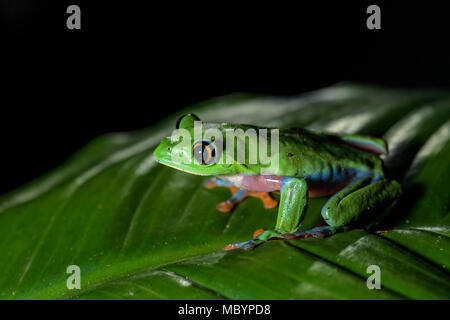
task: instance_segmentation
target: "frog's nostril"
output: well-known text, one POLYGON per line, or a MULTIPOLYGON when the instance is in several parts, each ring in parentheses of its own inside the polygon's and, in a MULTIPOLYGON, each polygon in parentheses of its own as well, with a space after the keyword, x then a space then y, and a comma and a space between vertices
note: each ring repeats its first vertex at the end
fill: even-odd
POLYGON ((169 147, 166 149, 169 151, 172 149, 169 147))

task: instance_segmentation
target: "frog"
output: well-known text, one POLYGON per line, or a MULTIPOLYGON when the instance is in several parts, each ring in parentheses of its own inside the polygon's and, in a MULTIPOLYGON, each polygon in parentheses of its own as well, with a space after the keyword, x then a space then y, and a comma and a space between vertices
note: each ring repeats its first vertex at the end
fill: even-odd
MULTIPOLYGON (((302 128, 276 128, 243 124, 204 122, 194 114, 186 114, 179 118, 172 136, 163 138, 153 152, 156 162, 190 174, 209 177, 204 183, 205 188, 226 187, 233 193, 231 198, 217 205, 218 210, 225 213, 230 212, 247 197, 259 197, 267 210, 278 206, 278 215, 273 229, 257 229, 249 240, 226 245, 223 250, 245 249, 250 250, 268 241, 312 238, 326 238, 340 232, 352 230, 374 219, 393 205, 402 194, 402 186, 398 181, 386 178, 382 155, 388 154, 388 143, 382 138, 355 134, 319 132, 302 128), (256 132, 272 132, 276 129, 276 135, 264 135, 266 147, 278 146, 271 151, 270 159, 276 159, 277 166, 273 166, 271 161, 248 161, 249 157, 245 156, 244 161, 237 159, 235 139, 243 141, 246 154, 256 149, 251 149, 247 137, 228 138, 226 132, 241 132, 252 130, 256 132), (299 231, 307 210, 309 198, 328 197, 320 212, 324 223, 305 231, 299 231), (215 136, 195 135, 199 124, 203 131, 215 130, 215 136), (274 199, 275 193, 279 193, 279 200, 274 199)), ((258 146, 260 152, 265 146, 258 146)))

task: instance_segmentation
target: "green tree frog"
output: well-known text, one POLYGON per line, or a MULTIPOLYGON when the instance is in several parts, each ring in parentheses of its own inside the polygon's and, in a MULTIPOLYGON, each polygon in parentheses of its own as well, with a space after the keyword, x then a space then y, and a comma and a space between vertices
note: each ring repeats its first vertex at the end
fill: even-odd
MULTIPOLYGON (((244 133, 249 131, 260 132, 262 128, 269 132, 274 129, 248 125, 201 122, 197 116, 189 113, 178 120, 175 132, 183 131, 185 136, 177 134, 164 138, 154 152, 155 159, 160 163, 191 174, 209 176, 213 176, 204 183, 207 188, 220 187, 228 187, 234 195, 228 200, 217 205, 217 209, 223 212, 229 212, 240 202, 250 195, 261 198, 265 208, 274 208, 279 202, 271 197, 270 192, 280 192, 279 208, 276 224, 273 230, 258 229, 251 240, 228 245, 223 250, 229 250, 238 248, 251 249, 269 240, 279 240, 312 237, 324 238, 340 231, 348 230, 364 221, 372 219, 377 212, 393 203, 402 193, 401 185, 397 181, 386 179, 383 170, 383 163, 379 155, 387 153, 387 143, 381 138, 347 134, 339 135, 315 132, 299 128, 284 128, 277 131, 277 148, 271 148, 270 160, 277 159, 277 166, 259 161, 252 163, 248 162, 250 152, 260 152, 263 147, 252 148, 246 136, 229 138, 227 132, 239 130, 244 133), (299 231, 310 197, 330 197, 321 210, 321 214, 326 224, 307 231, 299 231), (208 138, 202 135, 196 140, 195 126, 202 124, 203 133, 213 129, 217 134, 208 138), (244 141, 245 161, 238 161, 238 140, 244 141)), ((265 134, 266 147, 271 147, 276 144, 273 135, 265 134)))

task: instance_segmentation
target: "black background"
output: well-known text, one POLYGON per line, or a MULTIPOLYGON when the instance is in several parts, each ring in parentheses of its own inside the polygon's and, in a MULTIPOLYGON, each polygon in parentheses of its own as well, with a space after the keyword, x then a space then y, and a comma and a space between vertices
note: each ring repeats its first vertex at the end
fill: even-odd
POLYGON ((210 97, 235 92, 252 92, 285 95, 296 94, 330 85, 343 80, 351 80, 397 87, 450 87, 450 67, 450 14, 443 5, 427 2, 400 2, 322 1, 275 4, 219 2, 189 3, 166 2, 162 5, 147 1, 122 1, 2 0, 0 4, 1 38, 1 122, 0 133, 2 138, 0 194, 13 189, 63 162, 68 156, 94 137, 106 132, 131 130, 148 126, 178 109, 210 97), (381 8, 382 30, 366 29, 366 7, 377 3, 381 8), (67 30, 66 25, 66 7, 75 3, 81 7, 81 30, 67 30))

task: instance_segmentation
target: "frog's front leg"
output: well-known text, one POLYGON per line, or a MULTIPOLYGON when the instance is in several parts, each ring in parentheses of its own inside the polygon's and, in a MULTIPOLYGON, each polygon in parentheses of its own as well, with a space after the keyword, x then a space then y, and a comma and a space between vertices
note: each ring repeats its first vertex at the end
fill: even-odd
POLYGON ((229 245, 223 248, 225 250, 230 250, 238 248, 247 249, 251 249, 256 246, 261 244, 270 239, 283 239, 283 235, 287 234, 291 234, 297 231, 306 211, 308 200, 308 187, 305 179, 292 178, 285 182, 281 190, 280 205, 277 218, 277 222, 274 230, 266 230, 262 232, 253 239, 248 241, 229 245))
POLYGON ((272 198, 268 192, 256 192, 240 189, 232 184, 231 182, 225 181, 218 178, 210 178, 205 183, 205 187, 210 189, 217 187, 225 187, 229 188, 233 195, 231 198, 226 201, 222 202, 217 205, 217 209, 222 212, 230 212, 234 207, 245 199, 249 196, 257 197, 261 199, 263 203, 264 208, 268 209, 276 207, 278 205, 278 201, 272 198))

